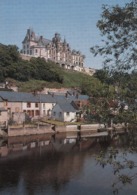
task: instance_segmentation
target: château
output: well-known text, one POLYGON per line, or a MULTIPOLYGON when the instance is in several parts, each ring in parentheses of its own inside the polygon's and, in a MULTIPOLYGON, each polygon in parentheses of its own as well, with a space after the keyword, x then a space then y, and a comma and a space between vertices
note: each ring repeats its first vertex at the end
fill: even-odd
POLYGON ((33 30, 34 29, 28 29, 25 37, 22 43, 22 47, 21 54, 22 58, 30 59, 32 57, 39 57, 43 58, 47 61, 52 61, 59 65, 61 67, 68 69, 79 71, 83 71, 84 66, 84 62, 85 56, 80 53, 82 52, 74 50, 71 49, 69 43, 68 44, 64 38, 63 42, 59 33, 55 33, 55 34, 51 41, 47 39, 42 36, 38 36, 33 30))

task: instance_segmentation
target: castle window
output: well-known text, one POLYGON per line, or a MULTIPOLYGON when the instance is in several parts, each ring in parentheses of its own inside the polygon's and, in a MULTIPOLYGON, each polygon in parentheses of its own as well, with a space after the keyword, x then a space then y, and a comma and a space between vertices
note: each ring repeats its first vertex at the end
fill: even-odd
POLYGON ((36 48, 35 51, 36 54, 38 52, 36 48))

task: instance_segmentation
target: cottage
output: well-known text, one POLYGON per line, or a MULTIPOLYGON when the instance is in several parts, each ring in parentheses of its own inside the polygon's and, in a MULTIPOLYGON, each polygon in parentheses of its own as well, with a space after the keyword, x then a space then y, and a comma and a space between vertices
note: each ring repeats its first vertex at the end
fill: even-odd
POLYGON ((76 120, 76 117, 78 110, 74 109, 73 105, 72 107, 71 104, 67 103, 68 104, 64 103, 66 104, 61 104, 57 103, 53 108, 51 113, 51 117, 55 119, 56 120, 67 122, 71 122, 76 120))
POLYGON ((71 103, 71 102, 68 101, 68 99, 66 99, 66 97, 59 95, 61 96, 58 95, 54 96, 54 97, 56 101, 56 105, 53 108, 51 113, 51 117, 55 119, 56 120, 67 122, 75 121, 77 116, 77 114, 79 111, 79 110, 73 107, 71 103))

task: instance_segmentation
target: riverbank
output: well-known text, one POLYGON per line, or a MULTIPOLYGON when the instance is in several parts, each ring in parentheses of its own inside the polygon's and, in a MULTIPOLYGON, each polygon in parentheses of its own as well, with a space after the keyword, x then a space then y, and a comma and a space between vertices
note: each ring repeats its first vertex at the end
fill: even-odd
POLYGON ((6 134, 4 131, 3 137, 7 136, 8 137, 26 136, 33 135, 42 135, 51 134, 64 133, 70 137, 68 138, 73 138, 92 137, 103 137, 112 136, 116 134, 120 134, 126 132, 126 130, 124 126, 111 127, 107 128, 102 124, 81 124, 61 125, 49 124, 37 123, 39 124, 32 125, 8 126, 8 129, 6 134))

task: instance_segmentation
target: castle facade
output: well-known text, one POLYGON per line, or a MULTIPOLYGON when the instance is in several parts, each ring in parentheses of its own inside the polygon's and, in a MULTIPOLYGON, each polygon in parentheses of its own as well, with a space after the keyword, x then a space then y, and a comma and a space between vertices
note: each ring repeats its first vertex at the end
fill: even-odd
POLYGON ((53 40, 49 40, 41 36, 36 35, 34 31, 32 29, 28 29, 25 37, 22 43, 22 47, 21 54, 22 58, 28 57, 29 58, 34 57, 38 57, 45 58, 46 62, 47 61, 49 60, 54 62, 62 67, 66 69, 70 69, 82 72, 84 67, 84 62, 85 56, 80 53, 82 52, 74 50, 71 50, 70 45, 66 42, 65 38, 62 42, 60 35, 61 34, 56 33, 52 39, 53 40))

